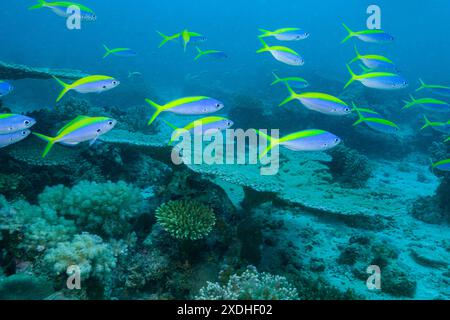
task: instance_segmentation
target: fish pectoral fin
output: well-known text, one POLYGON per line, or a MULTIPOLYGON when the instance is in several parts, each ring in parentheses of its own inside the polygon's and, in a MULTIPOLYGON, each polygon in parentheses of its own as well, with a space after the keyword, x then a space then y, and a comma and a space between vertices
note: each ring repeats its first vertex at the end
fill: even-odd
POLYGON ((96 137, 90 141, 89 145, 90 147, 95 144, 95 143, 98 139, 99 136, 96 137))

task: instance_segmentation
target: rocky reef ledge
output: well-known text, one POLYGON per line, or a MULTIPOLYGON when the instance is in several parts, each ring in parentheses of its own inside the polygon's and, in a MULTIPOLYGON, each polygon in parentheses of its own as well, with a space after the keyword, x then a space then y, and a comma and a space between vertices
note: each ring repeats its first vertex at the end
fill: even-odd
POLYGON ((41 67, 31 67, 24 65, 15 64, 11 64, 1 61, 0 62, 0 79, 11 80, 17 80, 29 78, 30 79, 49 79, 53 76, 65 79, 78 79, 87 76, 87 74, 83 72, 78 70, 62 69, 53 69, 41 67))

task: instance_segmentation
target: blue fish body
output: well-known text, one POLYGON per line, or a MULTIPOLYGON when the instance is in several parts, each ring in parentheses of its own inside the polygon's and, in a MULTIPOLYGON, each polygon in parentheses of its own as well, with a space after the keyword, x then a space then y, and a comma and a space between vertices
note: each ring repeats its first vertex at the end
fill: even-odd
POLYGON ((397 76, 385 76, 369 78, 366 78, 359 80, 364 86, 371 88, 385 90, 396 90, 403 89, 407 87, 408 87, 408 83, 406 79, 399 75, 395 75, 397 76))
POLYGON ((5 134, 0 134, 0 148, 3 148, 21 141, 28 137, 31 133, 30 130, 22 130, 16 132, 5 134))
POLYGON ((333 101, 329 101, 321 99, 309 98, 301 98, 300 96, 299 100, 306 108, 323 114, 339 116, 346 115, 351 113, 351 109, 347 106, 333 101))
POLYGON ((4 81, 0 81, 0 97, 6 96, 14 90, 14 87, 9 83, 4 81))
POLYGON ((15 114, 0 114, 0 134, 5 134, 19 131, 31 128, 36 122, 34 119, 26 116, 15 114))
POLYGON ((285 147, 290 150, 295 151, 325 151, 331 149, 335 147, 341 143, 341 139, 335 135, 329 132, 325 132, 321 134, 314 136, 293 140, 281 143, 285 147))

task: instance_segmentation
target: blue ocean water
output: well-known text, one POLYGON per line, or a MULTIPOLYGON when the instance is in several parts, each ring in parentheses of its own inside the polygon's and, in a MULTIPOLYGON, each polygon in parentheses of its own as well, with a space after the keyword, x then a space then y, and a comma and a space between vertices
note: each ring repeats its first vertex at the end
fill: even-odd
MULTIPOLYGON (((79 152, 74 148, 54 150, 55 158, 44 164, 21 143, 0 150, 4 166, 0 171, 0 205, 9 212, 19 212, 19 222, 3 211, 0 221, 0 298, 10 298, 1 285, 17 288, 43 280, 50 288, 36 298, 134 298, 175 299, 212 298, 213 288, 200 290, 209 280, 223 287, 231 274, 240 275, 241 292, 222 292, 219 298, 288 299, 450 299, 450 218, 448 165, 430 169, 430 164, 450 158, 447 136, 429 129, 421 131, 424 113, 434 121, 449 122, 450 114, 401 109, 411 93, 416 97, 431 97, 449 102, 449 97, 415 92, 422 78, 427 84, 449 86, 450 42, 447 35, 450 4, 447 0, 369 1, 256 0, 250 1, 198 0, 194 1, 84 0, 83 4, 95 10, 97 21, 81 23, 81 30, 68 30, 66 20, 47 8, 28 10, 36 1, 4 1, 0 16, 0 61, 34 67, 79 70, 87 74, 110 75, 121 82, 119 88, 97 94, 68 93, 57 110, 55 100, 62 88, 52 79, 13 79, 14 91, 2 99, 3 113, 23 113, 38 118, 38 131, 51 135, 82 111, 118 119, 118 130, 133 132, 134 136, 113 136, 79 152), (218 181, 211 182, 209 168, 176 170, 162 151, 154 152, 152 143, 171 131, 160 121, 154 130, 145 126, 153 111, 146 98, 161 104, 186 96, 208 95, 226 103, 222 112, 240 128, 281 129, 282 135, 305 129, 323 129, 339 135, 345 147, 311 159, 290 151, 284 158, 278 178, 255 177, 241 166, 221 171, 218 181), (400 126, 400 134, 396 137, 352 127, 356 118, 332 117, 304 109, 296 100, 284 109, 276 106, 289 95, 283 86, 271 86, 273 73, 310 79, 311 90, 327 93, 381 113, 400 126), (362 53, 390 57, 410 87, 400 91, 387 91, 365 88, 356 82, 347 90, 342 89, 350 77, 345 65, 355 56, 354 45, 362 53), (166 233, 171 223, 159 217, 171 209, 163 205, 181 199, 206 204, 216 212, 215 230, 208 226, 197 232, 213 235, 195 242, 176 241, 166 233), (269 53, 257 54, 261 46, 258 29, 274 30, 286 27, 299 27, 311 34, 307 40, 286 43, 270 38, 267 43, 291 47, 305 59, 305 66, 293 67, 277 62, 269 53), (381 9, 382 29, 396 37, 391 44, 370 44, 354 38, 341 45, 347 34, 342 22, 355 31, 366 30, 367 8, 376 3, 381 9), (199 48, 225 51, 227 59, 194 61, 198 51, 191 44, 184 53, 181 42, 173 41, 158 49, 161 39, 157 31, 171 36, 185 29, 208 37, 199 48), (39 206, 45 226, 57 235, 21 244, 15 224, 31 225, 29 205, 39 206), (97 281, 80 294, 65 288, 60 265, 84 263, 93 268, 81 274, 97 281), (368 265, 380 265, 387 289, 369 290, 366 285, 368 265), (76 261, 80 243, 96 244, 102 253, 88 261, 76 261), (104 57, 103 43, 110 48, 126 47, 138 52, 136 57, 104 57), (273 287, 275 283, 286 287, 289 294, 274 293, 270 296, 259 296, 255 283, 273 287), (53 229, 61 226, 67 230, 67 238, 53 229), (66 159, 73 158, 76 164, 62 161, 57 154, 66 159), (127 269, 127 261, 133 265, 133 273, 127 269), (114 217, 108 216, 110 201, 114 217), (11 279, 25 275, 31 279, 11 279)), ((164 118, 181 127, 189 123, 171 115, 164 118)), ((208 223, 208 208, 192 206, 205 217, 208 223)), ((43 151, 45 144, 32 137, 39 150, 43 151)), ((38 225, 22 232, 34 236, 38 225)), ((357 64, 352 64, 353 71, 362 73, 357 64)))

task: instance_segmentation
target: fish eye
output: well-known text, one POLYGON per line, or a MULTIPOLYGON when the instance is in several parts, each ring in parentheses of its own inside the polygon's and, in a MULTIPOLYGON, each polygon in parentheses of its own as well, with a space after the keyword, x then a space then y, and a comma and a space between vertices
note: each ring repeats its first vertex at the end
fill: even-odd
POLYGON ((27 131, 22 131, 22 135, 25 136, 27 133, 27 131))
POLYGON ((338 139, 337 137, 335 140, 335 143, 339 143, 340 141, 339 137, 338 139))
POLYGON ((227 126, 231 126, 232 125, 231 122, 227 122, 227 126))
POLYGON ((25 126, 29 126, 31 122, 29 120, 25 120, 24 123, 25 126))
POLYGON ((118 83, 115 81, 113 81, 112 84, 115 85, 118 83))
POLYGON ((351 111, 350 108, 345 108, 345 112, 347 112, 347 113, 351 111))
POLYGON ((113 121, 109 121, 108 124, 108 125, 112 126, 113 125, 113 121))
POLYGON ((101 129, 97 129, 97 131, 95 132, 100 133, 101 131, 101 129))
POLYGON ((221 106, 221 104, 219 102, 217 105, 216 103, 216 108, 220 108, 221 106))

